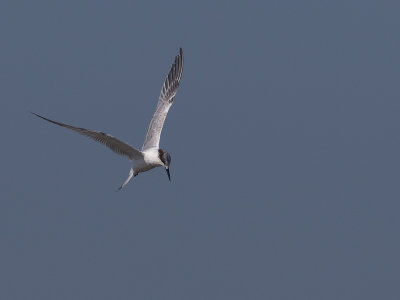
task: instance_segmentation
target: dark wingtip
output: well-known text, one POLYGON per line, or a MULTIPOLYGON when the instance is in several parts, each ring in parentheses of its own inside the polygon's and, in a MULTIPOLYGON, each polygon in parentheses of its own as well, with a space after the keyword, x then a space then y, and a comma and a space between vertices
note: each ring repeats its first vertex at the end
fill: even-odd
POLYGON ((182 48, 180 48, 179 55, 181 58, 183 64, 183 52, 182 48))
POLYGON ((30 111, 31 114, 35 115, 35 116, 46 120, 47 119, 42 116, 34 112, 30 111))
POLYGON ((55 124, 60 125, 59 123, 46 118, 36 113, 32 112, 31 113, 39 118, 40 118, 47 121, 55 124))

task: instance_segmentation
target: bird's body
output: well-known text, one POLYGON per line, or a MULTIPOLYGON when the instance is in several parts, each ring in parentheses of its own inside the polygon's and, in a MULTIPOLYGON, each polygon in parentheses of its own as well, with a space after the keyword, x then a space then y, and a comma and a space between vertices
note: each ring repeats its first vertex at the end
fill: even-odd
POLYGON ((158 153, 158 149, 152 148, 153 149, 149 149, 142 152, 143 154, 143 160, 133 160, 132 169, 133 167, 134 171, 138 173, 145 172, 159 166, 162 166, 163 164, 159 157, 158 153))
POLYGON ((183 52, 181 48, 179 55, 175 57, 175 60, 162 87, 161 93, 159 99, 156 110, 150 123, 143 146, 141 151, 118 139, 106 133, 86 129, 69 125, 48 119, 35 113, 32 113, 40 118, 57 125, 69 129, 86 136, 108 147, 113 151, 128 158, 132 163, 128 178, 118 189, 121 189, 129 182, 132 177, 156 167, 163 166, 166 170, 170 180, 169 166, 171 161, 169 153, 159 148, 159 144, 161 133, 166 116, 173 102, 181 79, 183 66, 183 52))

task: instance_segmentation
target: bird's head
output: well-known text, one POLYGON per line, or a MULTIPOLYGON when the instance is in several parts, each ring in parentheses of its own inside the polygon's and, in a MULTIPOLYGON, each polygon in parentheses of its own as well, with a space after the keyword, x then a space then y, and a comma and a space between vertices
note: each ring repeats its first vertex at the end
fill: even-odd
POLYGON ((169 169, 169 166, 171 161, 171 157, 168 152, 161 149, 158 150, 159 156, 159 158, 163 164, 167 173, 169 180, 171 181, 169 169))

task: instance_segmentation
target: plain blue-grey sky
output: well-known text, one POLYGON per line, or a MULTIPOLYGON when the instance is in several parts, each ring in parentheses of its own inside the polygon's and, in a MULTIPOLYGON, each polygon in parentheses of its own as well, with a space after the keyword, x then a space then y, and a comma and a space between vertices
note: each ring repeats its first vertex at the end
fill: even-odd
POLYGON ((0 1, 0 125, 2 129, 0 182, 0 299, 399 299, 400 265, 399 213, 400 209, 400 60, 399 1, 86 1, 6 1, 0 1), (160 145, 172 155, 171 183, 161 167, 139 175, 120 193, 115 190, 127 177, 130 165, 128 161, 93 141, 38 119, 28 112, 33 111, 62 122, 109 133, 137 147, 141 146, 162 85, 179 47, 184 49, 185 61, 181 85, 164 127, 160 145))

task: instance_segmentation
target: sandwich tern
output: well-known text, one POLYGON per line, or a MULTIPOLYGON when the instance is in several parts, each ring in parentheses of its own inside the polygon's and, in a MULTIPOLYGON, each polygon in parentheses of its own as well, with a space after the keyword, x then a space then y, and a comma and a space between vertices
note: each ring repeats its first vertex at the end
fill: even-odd
POLYGON ((72 130, 80 134, 88 137, 108 147, 113 151, 128 158, 132 163, 128 177, 122 185, 117 189, 120 190, 130 181, 132 177, 156 167, 163 166, 167 173, 169 180, 171 180, 169 167, 171 162, 171 157, 169 153, 159 147, 160 136, 168 112, 173 103, 181 79, 183 67, 183 52, 181 48, 174 61, 162 87, 156 110, 149 125, 147 133, 141 151, 118 139, 106 133, 73 126, 51 120, 33 112, 31 113, 42 119, 65 128, 72 130))

